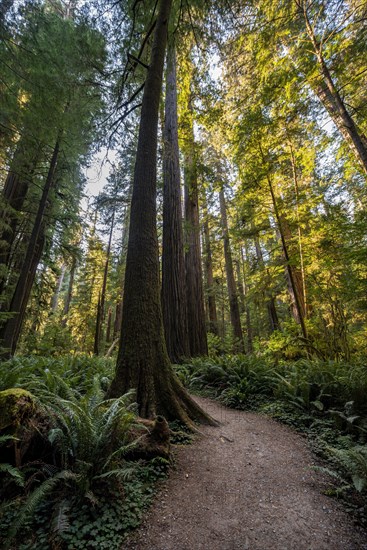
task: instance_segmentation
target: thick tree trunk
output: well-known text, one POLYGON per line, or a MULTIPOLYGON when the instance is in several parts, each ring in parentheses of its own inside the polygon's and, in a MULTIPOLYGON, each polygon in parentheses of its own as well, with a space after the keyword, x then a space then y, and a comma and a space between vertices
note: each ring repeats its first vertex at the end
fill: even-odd
POLYGON ((205 264, 206 284, 207 306, 209 325, 209 332, 219 336, 218 324, 216 300, 214 284, 213 267, 211 245, 210 234, 207 205, 204 203, 204 217, 203 226, 204 234, 205 264))
POLYGON ((11 262, 11 255, 16 237, 19 220, 19 213, 22 209, 25 201, 39 155, 39 150, 30 158, 28 149, 32 145, 21 140, 14 155, 11 168, 6 178, 2 194, 2 205, 0 217, 2 221, 0 235, 0 294, 2 294, 6 284, 7 276, 7 272, 11 262))
POLYGON ((193 128, 192 125, 189 129, 188 141, 184 157, 185 163, 184 169, 185 181, 185 210, 186 232, 186 252, 185 256, 186 276, 187 306, 189 339, 190 349, 190 356, 194 357, 208 354, 205 315, 203 286, 200 241, 200 231, 197 174, 193 128))
POLYGON ((121 338, 115 375, 108 393, 109 397, 120 396, 134 387, 140 415, 149 419, 159 413, 169 419, 178 419, 192 426, 192 419, 205 422, 213 422, 210 418, 191 398, 175 376, 170 364, 164 338, 163 323, 160 296, 159 265, 159 252, 156 225, 156 174, 158 118, 168 23, 172 0, 159 0, 158 12, 150 63, 147 73, 142 103, 141 116, 133 186, 129 235, 124 292, 121 338))
POLYGON ((51 188, 54 182, 54 177, 58 158, 60 142, 59 137, 54 148, 48 173, 43 190, 24 260, 13 295, 9 308, 9 312, 13 314, 4 324, 0 331, 0 341, 5 350, 4 356, 12 356, 15 352, 22 324, 24 319, 25 309, 28 301, 30 290, 33 284, 35 272, 32 267, 38 253, 37 248, 40 244, 40 236, 43 232, 43 220, 51 188))
POLYGON ((230 315, 233 335, 237 340, 235 347, 235 351, 243 352, 244 351, 242 330, 237 292, 234 274, 231 248, 230 244, 228 224, 226 202, 223 187, 219 193, 220 204, 221 222, 223 234, 223 240, 226 274, 227 286, 230 309, 230 315))
POLYGON ((166 79, 165 120, 163 133, 164 143, 163 172, 163 240, 162 263, 162 308, 165 338, 169 357, 174 364, 184 357, 189 357, 189 351, 186 294, 184 247, 182 224, 181 189, 179 157, 177 108, 177 95, 175 46, 172 37, 168 45, 166 79))

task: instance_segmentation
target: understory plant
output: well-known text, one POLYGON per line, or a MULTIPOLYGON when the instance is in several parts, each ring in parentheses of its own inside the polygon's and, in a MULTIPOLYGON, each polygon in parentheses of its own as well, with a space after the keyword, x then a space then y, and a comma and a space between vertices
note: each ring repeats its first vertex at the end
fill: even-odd
MULTIPOLYGON (((27 369, 27 375, 22 374, 17 380, 34 396, 37 412, 32 427, 36 435, 37 449, 25 452, 21 464, 0 463, 0 475, 4 489, 0 495, 0 538, 2 546, 21 549, 78 548, 120 548, 126 532, 140 523, 143 509, 151 497, 153 479, 161 476, 167 465, 153 461, 149 462, 128 460, 138 439, 147 430, 136 422, 136 408, 133 391, 117 399, 104 400, 103 379, 97 369, 88 374, 75 372, 69 379, 64 375, 74 364, 61 367, 62 361, 56 362, 56 372, 52 372, 52 363, 46 362, 46 368, 38 359, 32 363, 37 369, 27 369)), ((0 441, 0 447, 15 444, 14 437, 3 435, 0 441)), ((15 374, 19 370, 15 364, 15 374)))

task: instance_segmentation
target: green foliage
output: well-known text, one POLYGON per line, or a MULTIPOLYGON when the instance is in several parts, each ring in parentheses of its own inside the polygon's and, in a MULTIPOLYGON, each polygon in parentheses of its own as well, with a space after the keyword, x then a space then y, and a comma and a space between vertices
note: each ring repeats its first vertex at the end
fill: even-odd
POLYGON ((26 388, 29 384, 42 383, 52 391, 63 396, 61 387, 74 389, 85 395, 99 384, 102 391, 106 391, 113 374, 114 365, 114 361, 111 359, 100 358, 82 354, 79 355, 59 357, 21 356, 17 356, 9 361, 0 363, 0 390, 16 387, 22 387, 26 388))
MULTIPOLYGON (((152 483, 166 475, 168 464, 166 460, 157 458, 148 463, 126 461, 125 456, 135 444, 130 435, 137 414, 132 392, 118 399, 104 400, 102 387, 108 384, 106 374, 113 369, 110 361, 82 356, 53 359, 37 357, 17 358, 2 365, 4 377, 0 378, 3 387, 8 387, 9 382, 30 390, 49 420, 45 455, 18 468, 9 464, 0 464, 0 474, 4 487, 12 483, 18 485, 18 490, 8 493, 18 495, 15 500, 5 501, 0 513, 1 517, 0 539, 4 542, 16 540, 19 548, 25 549, 62 547, 83 548, 120 548, 126 532, 139 524, 145 507, 153 494, 152 483)), ((15 439, 9 436, 1 436, 0 445, 6 445, 15 439)))
POLYGON ((176 366, 176 371, 181 380, 186 386, 194 391, 198 391, 206 395, 220 398, 225 404, 237 408, 247 408, 249 400, 255 396, 271 396, 276 383, 273 369, 266 359, 259 359, 254 356, 242 355, 228 355, 211 359, 193 359, 190 364, 184 364, 176 366))
POLYGON ((354 488, 360 493, 365 492, 366 494, 367 484, 367 445, 362 446, 356 446, 345 449, 329 447, 327 449, 328 452, 334 460, 338 469, 342 470, 346 478, 353 483, 354 488))

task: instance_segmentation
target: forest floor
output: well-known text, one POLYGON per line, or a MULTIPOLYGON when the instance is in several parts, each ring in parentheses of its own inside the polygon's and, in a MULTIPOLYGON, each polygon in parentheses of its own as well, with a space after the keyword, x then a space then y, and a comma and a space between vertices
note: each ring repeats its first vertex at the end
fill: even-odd
POLYGON ((130 536, 123 548, 131 550, 355 550, 367 550, 367 536, 361 529, 354 526, 352 518, 344 510, 338 501, 321 493, 329 484, 330 480, 312 468, 315 462, 304 438, 285 426, 258 414, 227 409, 207 399, 196 398, 203 408, 221 423, 219 427, 200 427, 202 433, 192 445, 175 447, 176 466, 162 485, 140 528, 130 536))

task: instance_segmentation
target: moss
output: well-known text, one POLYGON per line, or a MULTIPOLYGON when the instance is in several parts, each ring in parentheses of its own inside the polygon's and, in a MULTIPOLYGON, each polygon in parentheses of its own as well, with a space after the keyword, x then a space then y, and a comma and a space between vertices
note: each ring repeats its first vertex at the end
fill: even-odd
POLYGON ((36 411, 36 407, 33 395, 26 390, 19 388, 12 388, 0 392, 0 431, 13 426, 18 428, 24 419, 33 415, 36 411))

